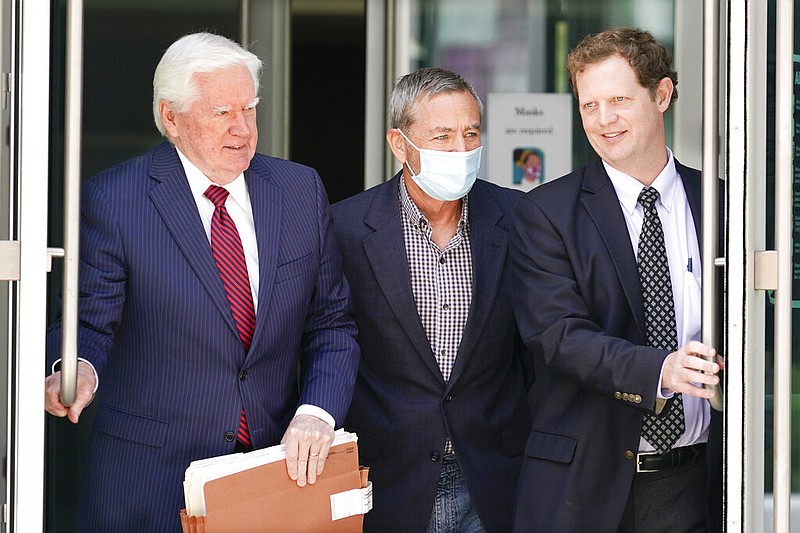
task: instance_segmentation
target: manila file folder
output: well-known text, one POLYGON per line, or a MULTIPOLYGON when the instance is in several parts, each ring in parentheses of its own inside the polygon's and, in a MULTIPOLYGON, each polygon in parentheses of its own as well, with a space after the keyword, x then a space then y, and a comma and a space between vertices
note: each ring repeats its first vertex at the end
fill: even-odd
POLYGON ((367 479, 369 470, 359 467, 357 444, 353 441, 332 445, 323 472, 314 484, 300 487, 287 475, 285 461, 280 460, 207 481, 204 486, 206 517, 188 517, 183 510, 181 517, 184 533, 315 532, 349 533, 362 531, 363 514, 371 508, 371 486, 367 479))

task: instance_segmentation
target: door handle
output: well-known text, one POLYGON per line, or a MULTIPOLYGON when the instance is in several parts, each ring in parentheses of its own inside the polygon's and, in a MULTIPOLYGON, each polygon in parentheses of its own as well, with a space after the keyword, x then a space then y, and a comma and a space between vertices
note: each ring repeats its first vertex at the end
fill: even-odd
POLYGON ((62 304, 61 389, 61 401, 66 406, 73 405, 77 390, 77 358, 79 257, 80 189, 81 181, 80 170, 81 156, 83 41, 83 0, 70 0, 67 6, 65 120, 65 164, 64 187, 64 236, 62 304))
MULTIPOLYGON (((703 76, 702 177, 701 194, 702 198, 701 221, 702 244, 701 248, 702 274, 702 291, 701 300, 702 314, 701 337, 703 343, 718 348, 717 330, 718 312, 720 303, 717 297, 717 268, 725 262, 718 257, 718 206, 719 138, 719 83, 719 6, 717 1, 706 1, 703 34, 703 76)), ((724 403, 721 385, 705 385, 716 392, 715 397, 708 401, 715 410, 722 411, 724 403)))

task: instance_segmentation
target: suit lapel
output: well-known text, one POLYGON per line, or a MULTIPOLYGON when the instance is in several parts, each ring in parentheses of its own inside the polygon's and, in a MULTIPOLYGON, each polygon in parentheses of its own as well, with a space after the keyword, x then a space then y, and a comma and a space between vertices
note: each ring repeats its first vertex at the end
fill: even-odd
POLYGON ((586 169, 581 196, 581 201, 598 230, 611 258, 638 327, 645 339, 644 310, 639 280, 638 269, 624 218, 613 186, 598 158, 586 169))
MULTIPOLYGON (((466 366, 473 351, 483 332, 494 305, 508 247, 508 233, 497 226, 504 214, 487 191, 479 191, 469 196, 470 241, 472 261, 473 293, 468 317, 448 384, 448 389, 456 382, 466 366)), ((479 181, 475 188, 480 188, 479 181)))
POLYGON ((701 196, 700 173, 696 170, 683 166, 675 159, 676 169, 682 180, 692 215, 700 249, 702 250, 702 244, 701 240, 702 234, 700 229, 701 219, 701 196))
POLYGON ((245 172, 246 179, 253 212, 259 259, 259 283, 258 304, 256 320, 256 328, 251 346, 255 346, 265 327, 269 311, 269 304, 273 288, 278 256, 281 221, 282 204, 281 191, 271 184, 269 167, 260 163, 252 165, 250 169, 245 172))
POLYGON ((379 286, 395 316, 410 339, 413 345, 431 371, 441 379, 441 372, 430 347, 430 343, 422 326, 413 296, 410 280, 398 202, 399 173, 395 178, 380 187, 365 218, 365 223, 375 231, 363 240, 364 250, 379 286))
POLYGON ((160 183, 151 190, 150 197, 170 233, 227 324, 234 334, 238 335, 230 310, 230 306, 224 291, 198 211, 182 166, 175 150, 170 144, 164 143, 155 150, 150 176, 160 183))

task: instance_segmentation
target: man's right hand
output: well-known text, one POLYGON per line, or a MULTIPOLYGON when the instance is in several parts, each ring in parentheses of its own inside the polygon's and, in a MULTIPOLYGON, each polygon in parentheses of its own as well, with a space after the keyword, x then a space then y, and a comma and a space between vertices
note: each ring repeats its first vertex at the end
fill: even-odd
POLYGON ((61 401, 60 393, 61 385, 61 375, 60 371, 47 376, 45 380, 45 407, 47 412, 58 417, 67 416, 72 423, 77 424, 81 413, 93 400, 96 387, 96 378, 93 370, 85 361, 78 361, 77 388, 75 402, 67 408, 61 401))
POLYGON ((691 341, 678 350, 669 354, 663 364, 661 388, 670 390, 675 393, 681 393, 708 399, 714 398, 715 394, 713 390, 703 387, 703 385, 717 385, 721 381, 717 373, 724 368, 724 359, 716 353, 715 349, 698 341, 691 341))

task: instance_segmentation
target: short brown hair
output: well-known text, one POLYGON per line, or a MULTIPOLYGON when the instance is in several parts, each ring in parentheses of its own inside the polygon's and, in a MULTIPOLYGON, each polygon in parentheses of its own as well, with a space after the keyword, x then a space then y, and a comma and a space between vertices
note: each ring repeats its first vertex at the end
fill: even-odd
POLYGON ((567 56, 567 67, 574 94, 578 98, 576 75, 591 65, 616 55, 628 61, 635 72, 640 85, 649 90, 653 98, 660 81, 666 77, 671 79, 674 87, 670 104, 678 98, 677 86, 678 82, 677 72, 672 69, 672 57, 665 47, 648 32, 637 28, 615 28, 585 37, 567 56))

